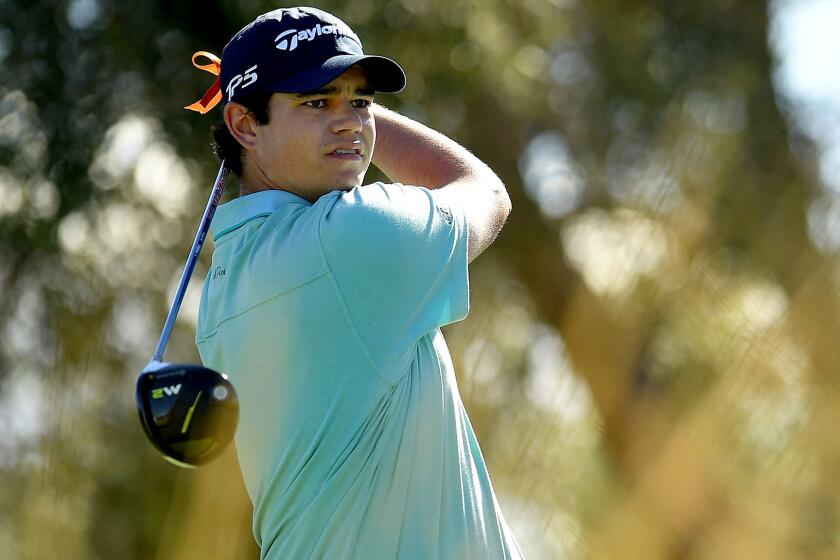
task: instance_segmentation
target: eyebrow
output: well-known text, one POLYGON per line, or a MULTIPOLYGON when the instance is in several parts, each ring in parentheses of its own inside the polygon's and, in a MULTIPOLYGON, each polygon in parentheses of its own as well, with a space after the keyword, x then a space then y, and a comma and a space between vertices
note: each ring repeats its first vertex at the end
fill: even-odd
MULTIPOLYGON (((333 86, 329 87, 325 87, 305 92, 299 93, 292 95, 296 99, 303 99, 313 97, 318 97, 335 95, 341 92, 340 88, 333 86)), ((375 88, 369 86, 365 86, 356 89, 354 94, 364 96, 373 96, 375 93, 375 88)))

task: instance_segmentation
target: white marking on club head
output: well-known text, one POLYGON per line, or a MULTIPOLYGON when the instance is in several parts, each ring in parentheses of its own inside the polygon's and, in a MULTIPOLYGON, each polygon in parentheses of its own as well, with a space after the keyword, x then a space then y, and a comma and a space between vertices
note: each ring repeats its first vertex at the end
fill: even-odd
POLYGON ((213 388, 212 393, 213 398, 219 401, 223 401, 227 399, 229 395, 229 391, 224 385, 218 385, 213 388))

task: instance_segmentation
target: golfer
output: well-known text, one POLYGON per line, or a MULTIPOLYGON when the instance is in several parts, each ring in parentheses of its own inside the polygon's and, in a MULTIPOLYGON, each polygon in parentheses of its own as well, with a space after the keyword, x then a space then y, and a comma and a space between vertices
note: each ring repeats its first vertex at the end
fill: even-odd
POLYGON ((364 55, 358 36, 336 16, 314 8, 283 8, 261 15, 232 38, 222 53, 218 84, 194 108, 204 112, 223 99, 224 126, 214 128, 214 149, 239 178, 241 196, 219 207, 211 224, 215 248, 202 293, 196 340, 203 364, 229 375, 239 394, 241 414, 235 444, 244 481, 253 504, 253 531, 263 559, 407 559, 426 560, 517 559, 523 556, 498 504, 476 437, 460 397, 449 351, 439 328, 465 318, 468 312, 468 265, 494 241, 512 207, 504 185, 486 165, 446 136, 373 103, 375 94, 402 91, 406 77, 398 64, 388 58, 364 55), (361 185, 371 162, 392 182, 361 185))

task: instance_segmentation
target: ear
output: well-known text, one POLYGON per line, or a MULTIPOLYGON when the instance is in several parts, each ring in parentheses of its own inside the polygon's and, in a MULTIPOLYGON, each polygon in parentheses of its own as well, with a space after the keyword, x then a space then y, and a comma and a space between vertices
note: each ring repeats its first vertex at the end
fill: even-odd
POLYGON ((224 121, 232 136, 247 150, 251 150, 255 148, 257 141, 256 127, 257 123, 249 111, 241 104, 234 102, 230 102, 225 105, 223 113, 224 121))

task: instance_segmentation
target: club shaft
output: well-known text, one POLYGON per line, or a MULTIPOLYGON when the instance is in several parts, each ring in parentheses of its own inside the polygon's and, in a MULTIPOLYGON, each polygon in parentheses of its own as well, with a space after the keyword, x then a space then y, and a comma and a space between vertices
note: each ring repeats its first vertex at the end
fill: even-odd
POLYGON ((178 287, 165 322, 157 348, 151 362, 162 362, 165 349, 191 277, 211 223, 214 214, 225 187, 230 174, 230 169, 223 160, 221 165, 194 240, 187 260, 182 273, 178 287))

